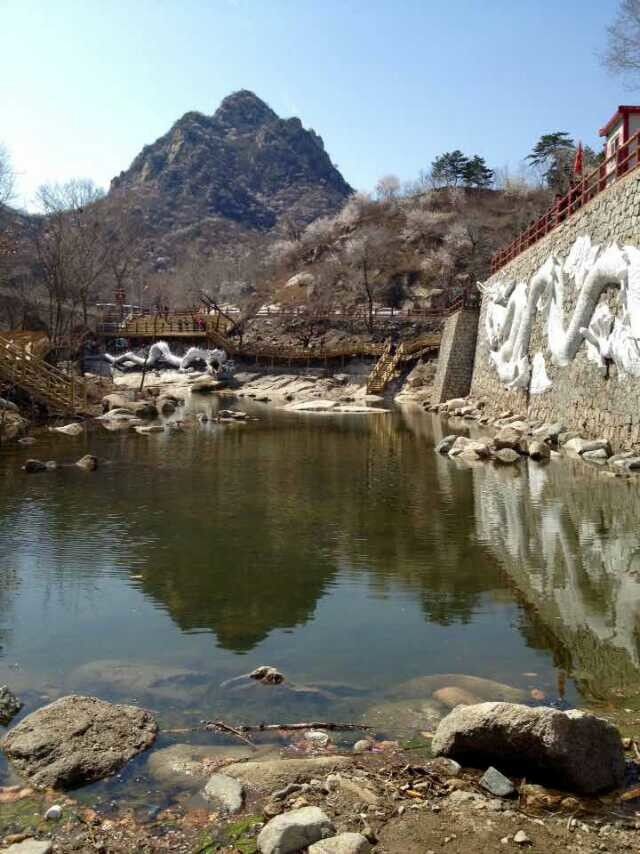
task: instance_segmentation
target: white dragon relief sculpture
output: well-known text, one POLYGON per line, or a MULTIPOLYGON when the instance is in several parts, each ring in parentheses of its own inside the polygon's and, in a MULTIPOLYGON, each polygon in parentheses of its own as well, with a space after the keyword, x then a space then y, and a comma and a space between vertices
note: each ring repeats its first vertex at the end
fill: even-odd
POLYGON ((633 376, 640 377, 640 249, 630 245, 620 246, 615 242, 605 247, 593 244, 587 235, 576 239, 564 263, 552 254, 528 281, 501 280, 480 288, 489 300, 485 320, 485 330, 490 350, 490 357, 503 384, 512 388, 528 388, 533 393, 544 391, 551 386, 542 353, 536 353, 531 364, 529 351, 533 322, 537 312, 547 312, 547 340, 552 363, 558 366, 567 366, 575 357, 582 342, 586 342, 588 357, 603 366, 610 360, 621 370, 633 376), (620 311, 614 315, 608 305, 600 300, 603 293, 612 287, 620 292, 620 311), (571 288, 574 292, 575 307, 567 322, 564 308, 565 298, 571 288))
POLYGON ((221 349, 206 350, 194 347, 189 348, 183 356, 178 356, 172 353, 166 341, 158 341, 151 345, 146 356, 141 356, 132 351, 116 356, 105 353, 105 358, 114 368, 127 369, 143 368, 148 369, 164 366, 184 371, 203 365, 208 373, 217 375, 225 370, 229 365, 225 351, 221 349))

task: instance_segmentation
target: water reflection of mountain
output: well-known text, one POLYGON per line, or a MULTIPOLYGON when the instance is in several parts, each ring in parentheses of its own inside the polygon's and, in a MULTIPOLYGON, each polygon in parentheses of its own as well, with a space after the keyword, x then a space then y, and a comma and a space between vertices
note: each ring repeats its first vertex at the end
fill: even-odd
POLYGON ((418 597, 429 620, 444 623, 469 620, 482 594, 500 584, 494 561, 479 558, 473 544, 473 496, 467 472, 458 472, 443 491, 433 468, 446 463, 389 416, 369 419, 323 419, 322 431, 317 429, 317 421, 282 420, 226 430, 213 442, 211 433, 191 433, 160 443, 138 444, 127 479, 127 497, 122 499, 138 567, 143 565, 143 591, 164 605, 183 631, 212 630, 221 646, 240 652, 250 650, 273 630, 294 628, 312 618, 318 601, 329 591, 339 572, 366 570, 370 585, 381 595, 399 585, 418 597), (130 499, 133 479, 137 481, 140 506, 132 511, 130 499))
POLYGON ((557 662, 569 669, 585 695, 597 698, 612 696, 619 692, 633 693, 640 689, 640 535, 640 494, 636 485, 612 481, 578 463, 553 463, 545 467, 532 465, 518 469, 483 466, 473 472, 477 535, 497 557, 531 611, 528 625, 522 627, 532 646, 553 647, 557 662))
MULTIPOLYGON (((486 589, 487 581, 453 580, 450 555, 459 555, 447 527, 459 526, 454 513, 446 524, 440 511, 443 499, 432 496, 433 477, 416 486, 416 467, 424 464, 423 451, 408 432, 398 433, 388 417, 356 421, 325 420, 320 432, 316 422, 264 425, 256 436, 238 430, 218 443, 203 444, 191 436, 202 456, 201 467, 190 475, 190 483, 185 486, 183 470, 146 470, 145 476, 159 482, 148 487, 154 495, 171 494, 170 511, 155 507, 162 530, 162 548, 154 549, 153 566, 145 573, 144 590, 164 603, 183 630, 212 629, 221 645, 240 652, 252 648, 275 628, 291 628, 312 618, 318 600, 329 590, 339 570, 370 570, 371 584, 381 593, 397 582, 427 593, 422 597, 429 617, 443 621, 469 618, 479 589, 486 589)), ((472 516, 469 502, 468 526, 472 516)))

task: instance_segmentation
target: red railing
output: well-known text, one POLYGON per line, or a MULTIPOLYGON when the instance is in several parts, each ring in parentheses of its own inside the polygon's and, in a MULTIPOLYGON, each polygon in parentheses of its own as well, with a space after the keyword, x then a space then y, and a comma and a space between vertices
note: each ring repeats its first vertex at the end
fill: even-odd
POLYGON ((640 131, 635 134, 613 154, 571 188, 567 194, 556 199, 554 205, 524 231, 508 246, 494 254, 492 258, 491 272, 494 273, 518 255, 536 243, 589 201, 640 165, 640 131))

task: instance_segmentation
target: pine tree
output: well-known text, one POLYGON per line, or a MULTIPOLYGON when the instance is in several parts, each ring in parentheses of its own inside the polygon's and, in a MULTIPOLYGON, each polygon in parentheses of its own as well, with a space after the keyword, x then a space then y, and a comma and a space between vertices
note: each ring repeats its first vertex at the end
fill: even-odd
POLYGON ((548 187, 558 193, 566 193, 569 188, 576 148, 574 141, 567 132, 555 132, 542 135, 531 152, 526 158, 534 169, 539 170, 544 181, 548 187))
POLYGON ((463 171, 462 179, 465 187, 487 188, 490 187, 494 180, 494 171, 488 167, 484 158, 475 154, 472 158, 468 159, 463 171))
POLYGON ((454 151, 445 153, 436 158, 433 162, 431 172, 434 183, 441 186, 452 187, 457 186, 463 182, 465 169, 469 161, 459 149, 454 151))

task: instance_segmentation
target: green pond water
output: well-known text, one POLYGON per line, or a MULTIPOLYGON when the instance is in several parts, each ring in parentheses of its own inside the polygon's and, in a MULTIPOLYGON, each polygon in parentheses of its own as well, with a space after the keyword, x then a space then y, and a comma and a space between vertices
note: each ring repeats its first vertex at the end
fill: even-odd
MULTIPOLYGON (((253 404, 260 420, 245 424, 205 424, 186 432, 143 436, 96 427, 78 439, 41 432, 32 448, 13 444, 0 448, 0 684, 7 683, 25 702, 24 714, 66 693, 90 693, 109 700, 135 702, 154 710, 163 728, 192 726, 202 719, 225 718, 229 723, 318 719, 361 721, 373 710, 382 735, 407 737, 406 727, 386 703, 417 694, 427 699, 435 688, 456 683, 456 676, 401 687, 410 679, 441 674, 468 674, 516 686, 530 703, 532 688, 560 707, 579 705, 613 712, 639 706, 640 672, 640 491, 635 482, 609 479, 582 464, 561 461, 498 468, 491 464, 465 465, 434 454, 434 443, 453 426, 419 410, 367 416, 328 416, 281 413, 253 404), (89 451, 103 463, 95 474, 70 467, 26 476, 19 468, 29 456, 71 463, 89 451), (262 664, 277 666, 298 690, 227 681, 262 664)), ((143 756, 123 776, 99 785, 112 796, 134 779, 149 792, 143 756)), ((0 759, 0 784, 15 779, 0 759)), ((209 397, 193 405, 215 411, 217 400, 209 397)), ((186 738, 162 735, 158 747, 186 738)), ((195 739, 208 744, 215 738, 206 733, 195 739)))

